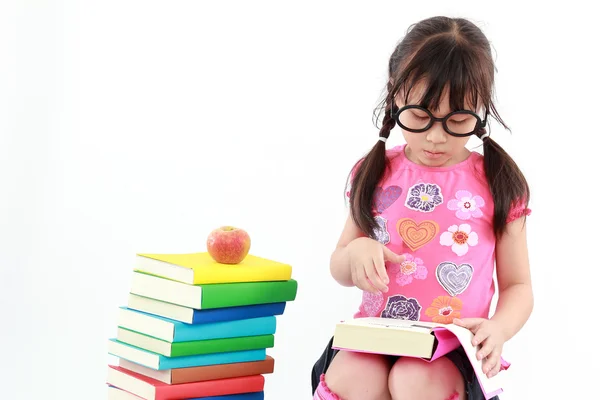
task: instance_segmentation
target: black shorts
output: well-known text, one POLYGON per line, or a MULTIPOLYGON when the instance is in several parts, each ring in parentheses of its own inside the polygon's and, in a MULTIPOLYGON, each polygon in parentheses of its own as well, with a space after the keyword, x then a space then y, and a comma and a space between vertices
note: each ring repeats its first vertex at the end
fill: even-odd
MULTIPOLYGON (((460 347, 446 355, 456 366, 462 375, 465 385, 465 394, 467 400, 484 400, 485 398, 478 382, 471 364, 462 347, 460 347)), ((311 377, 312 385, 312 395, 313 395, 320 381, 320 376, 326 372, 333 358, 338 352, 338 350, 332 349, 333 339, 332 337, 321 356, 313 366, 311 377)), ((498 395, 489 400, 499 400, 498 395)))

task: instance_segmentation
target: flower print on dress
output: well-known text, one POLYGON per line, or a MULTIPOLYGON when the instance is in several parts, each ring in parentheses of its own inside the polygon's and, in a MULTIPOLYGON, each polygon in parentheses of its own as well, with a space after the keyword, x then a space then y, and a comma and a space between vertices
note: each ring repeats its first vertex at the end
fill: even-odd
POLYGON ((443 202, 443 196, 440 188, 438 185, 430 183, 420 183, 414 185, 410 188, 404 205, 411 209, 422 212, 430 212, 434 210, 436 206, 443 202))
POLYGON ((420 319, 421 306, 416 299, 407 297, 400 295, 395 295, 389 297, 385 308, 381 314, 381 318, 389 318, 405 320, 412 320, 416 321, 420 319))
POLYGON ((362 299, 362 303, 363 309, 366 315, 370 317, 375 317, 379 313, 380 309, 383 304, 383 295, 381 292, 373 293, 367 291, 363 291, 362 299))
POLYGON ((383 217, 379 216, 375 216, 374 218, 377 225, 374 230, 373 234, 373 238, 384 245, 390 243, 390 235, 387 229, 387 220, 383 217))
POLYGON ((468 251, 470 246, 474 246, 478 244, 478 236, 476 232, 472 231, 470 224, 461 224, 460 226, 454 225, 450 226, 447 231, 440 235, 440 244, 444 246, 451 246, 453 252, 459 256, 465 255, 468 251))
POLYGON ((447 204, 448 209, 457 211, 455 213, 456 217, 462 220, 468 220, 472 218, 480 218, 484 215, 481 209, 485 204, 484 199, 478 195, 473 196, 471 192, 464 190, 458 190, 455 195, 455 199, 451 199, 447 204))
POLYGON ((400 286, 404 286, 410 284, 414 279, 418 279, 422 280, 426 278, 428 271, 424 264, 423 260, 410 254, 406 253, 405 255, 405 261, 399 264, 391 264, 389 268, 389 272, 396 275, 395 279, 397 284, 400 286))
POLYGON ((458 297, 440 296, 433 300, 431 306, 426 309, 425 314, 433 319, 431 320, 437 323, 448 324, 453 322, 454 318, 460 318, 460 312, 462 309, 462 302, 458 297))

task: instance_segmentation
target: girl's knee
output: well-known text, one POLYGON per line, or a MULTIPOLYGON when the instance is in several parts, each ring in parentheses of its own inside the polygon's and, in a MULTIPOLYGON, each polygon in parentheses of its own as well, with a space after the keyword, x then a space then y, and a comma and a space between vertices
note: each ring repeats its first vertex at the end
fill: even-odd
POLYGON ((394 393, 398 394, 404 392, 413 392, 413 389, 417 389, 426 385, 432 379, 430 367, 426 361, 415 358, 404 357, 397 360, 391 369, 388 379, 388 385, 391 393, 394 394, 394 393))
POLYGON ((460 400, 464 399, 464 382, 461 374, 453 363, 448 359, 443 357, 430 363, 421 359, 405 357, 398 360, 391 369, 388 380, 388 387, 393 398, 399 400, 409 399, 414 400, 419 399, 460 400))
POLYGON ((325 375, 325 384, 330 390, 338 396, 346 400, 352 400, 356 399, 365 400, 383 400, 390 399, 390 396, 387 383, 391 365, 388 357, 372 354, 346 352, 340 351, 333 360, 325 375))

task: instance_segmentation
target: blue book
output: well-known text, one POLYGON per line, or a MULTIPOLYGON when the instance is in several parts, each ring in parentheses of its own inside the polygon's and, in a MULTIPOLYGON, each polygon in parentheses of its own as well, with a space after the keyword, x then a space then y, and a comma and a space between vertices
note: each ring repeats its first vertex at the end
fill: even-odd
MULTIPOLYGON (((187 400, 264 400, 264 390, 259 392, 246 393, 229 395, 215 396, 196 398, 191 398, 187 400)), ((109 384, 108 387, 119 392, 123 392, 123 390, 109 384)), ((131 395, 132 399, 133 398, 138 396, 131 395)))
POLYGON ((197 324, 189 324, 120 306, 117 322, 117 326, 172 343, 238 337, 268 335, 274 334, 276 330, 276 317, 272 316, 197 324))
POLYGON ((285 312, 286 302, 259 304, 253 305, 229 307, 206 309, 201 310, 174 304, 130 293, 127 308, 190 324, 200 324, 212 322, 228 321, 261 317, 281 315, 285 312))
POLYGON ((174 357, 168 357, 133 346, 119 341, 114 338, 108 339, 108 353, 112 355, 147 367, 153 369, 160 370, 193 367, 255 361, 266 360, 266 349, 262 349, 242 351, 215 353, 198 355, 174 357))

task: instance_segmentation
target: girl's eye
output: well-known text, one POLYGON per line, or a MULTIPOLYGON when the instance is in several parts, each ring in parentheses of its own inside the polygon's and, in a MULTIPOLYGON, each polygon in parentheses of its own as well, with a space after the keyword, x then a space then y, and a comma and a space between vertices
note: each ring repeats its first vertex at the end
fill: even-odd
POLYGON ((426 120, 430 118, 426 115, 423 116, 415 114, 416 113, 413 113, 413 117, 419 120, 426 120))
POLYGON ((467 120, 468 119, 464 119, 462 120, 450 120, 451 123, 456 124, 464 124, 467 120))

